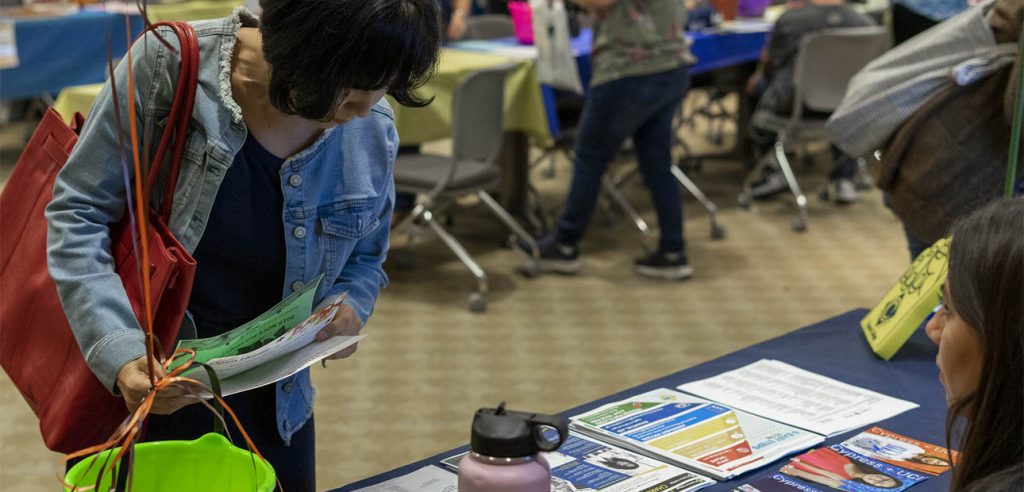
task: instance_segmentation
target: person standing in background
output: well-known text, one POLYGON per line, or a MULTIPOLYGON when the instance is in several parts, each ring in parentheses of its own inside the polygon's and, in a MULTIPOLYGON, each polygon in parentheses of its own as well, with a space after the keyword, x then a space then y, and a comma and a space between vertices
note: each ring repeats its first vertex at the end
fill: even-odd
POLYGON ((605 170, 626 139, 632 137, 641 173, 653 199, 660 227, 659 245, 656 251, 636 261, 637 273, 650 277, 679 280, 691 277, 693 272, 686 257, 683 236, 682 202, 678 185, 671 173, 672 122, 676 109, 689 88, 688 64, 693 62, 683 32, 686 19, 685 7, 679 0, 572 0, 594 14, 593 77, 582 112, 575 150, 572 180, 567 200, 555 231, 539 240, 540 270, 571 274, 580 270, 578 245, 593 214, 605 170))

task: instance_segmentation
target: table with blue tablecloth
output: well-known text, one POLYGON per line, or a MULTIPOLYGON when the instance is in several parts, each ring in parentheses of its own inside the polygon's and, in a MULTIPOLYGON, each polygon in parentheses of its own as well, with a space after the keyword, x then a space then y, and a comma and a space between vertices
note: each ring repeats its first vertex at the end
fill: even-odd
POLYGON ((55 94, 65 87, 101 82, 106 79, 108 54, 106 39, 110 39, 110 54, 116 63, 126 52, 129 38, 141 32, 143 23, 141 17, 107 12, 82 11, 62 16, 14 19, 15 40, 19 62, 17 67, 0 70, 0 99, 36 98, 44 94, 55 94))
MULTIPOLYGON (((567 416, 575 415, 630 396, 658 388, 673 388, 684 383, 703 379, 744 366, 762 359, 775 359, 850 384, 917 403, 920 407, 878 423, 880 427, 918 440, 941 445, 946 442, 944 427, 946 411, 945 393, 939 381, 935 360, 937 348, 919 329, 891 361, 881 360, 872 353, 860 329, 859 321, 868 312, 862 309, 849 312, 690 368, 563 412, 567 416)), ((427 465, 437 465, 444 459, 467 451, 463 446, 361 481, 338 488, 335 492, 352 491, 404 475, 427 465)), ((726 491, 755 478, 772 474, 784 464, 783 459, 730 481, 722 482, 703 490, 726 491)), ((950 472, 912 486, 912 492, 944 491, 949 489, 950 472)), ((863 430, 863 428, 828 438, 826 444, 838 443, 863 430)))

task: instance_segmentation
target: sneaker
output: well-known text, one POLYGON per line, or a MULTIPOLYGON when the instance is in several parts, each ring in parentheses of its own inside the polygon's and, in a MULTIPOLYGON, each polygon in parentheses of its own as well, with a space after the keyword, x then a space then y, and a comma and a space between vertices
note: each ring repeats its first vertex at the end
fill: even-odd
POLYGON ((693 269, 689 264, 685 252, 681 251, 677 252, 665 252, 660 250, 651 254, 646 257, 637 259, 635 263, 637 273, 647 277, 669 280, 684 280, 693 276, 693 269))
POLYGON ((788 189, 789 187, 784 175, 779 171, 768 169, 760 180, 752 184, 751 189, 751 197, 758 199, 767 198, 788 189))
MULTIPOLYGON (((560 244, 553 233, 543 238, 539 239, 537 243, 539 258, 535 260, 539 271, 550 273, 575 274, 579 272, 582 267, 578 258, 579 254, 577 247, 569 245, 560 244)), ((524 245, 519 245, 530 255, 530 249, 524 245)))
POLYGON ((839 179, 834 182, 835 188, 835 200, 837 204, 851 204, 860 201, 861 197, 856 185, 852 179, 839 179))

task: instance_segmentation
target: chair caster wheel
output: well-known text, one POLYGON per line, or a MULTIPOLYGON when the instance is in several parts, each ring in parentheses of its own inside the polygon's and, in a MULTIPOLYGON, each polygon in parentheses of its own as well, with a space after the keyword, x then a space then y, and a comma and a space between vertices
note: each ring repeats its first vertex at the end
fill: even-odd
POLYGON ((726 236, 726 231, 724 227, 717 223, 713 223, 711 227, 711 240, 723 240, 726 236))
POLYGON ((750 194, 746 193, 740 193, 737 200, 740 207, 746 210, 750 210, 752 203, 752 198, 750 194))
POLYGON ((807 224, 804 218, 800 217, 795 217, 792 222, 792 229, 797 232, 807 232, 807 224))
POLYGON ((487 303, 486 298, 482 294, 478 293, 474 293, 469 295, 469 311, 476 313, 482 313, 486 311, 487 303))

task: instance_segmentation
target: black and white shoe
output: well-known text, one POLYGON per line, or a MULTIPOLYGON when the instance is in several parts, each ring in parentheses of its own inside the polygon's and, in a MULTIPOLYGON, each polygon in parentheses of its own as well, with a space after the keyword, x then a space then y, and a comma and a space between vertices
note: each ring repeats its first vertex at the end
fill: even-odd
POLYGON ((560 244, 554 234, 550 234, 540 239, 537 242, 539 258, 535 259, 538 271, 546 273, 577 274, 581 268, 581 264, 579 260, 579 253, 577 247, 569 245, 560 244))
POLYGON ((637 273, 647 277, 669 280, 684 280, 693 277, 693 269, 689 264, 685 252, 681 251, 677 252, 667 252, 659 250, 645 257, 637 259, 635 263, 637 273))

